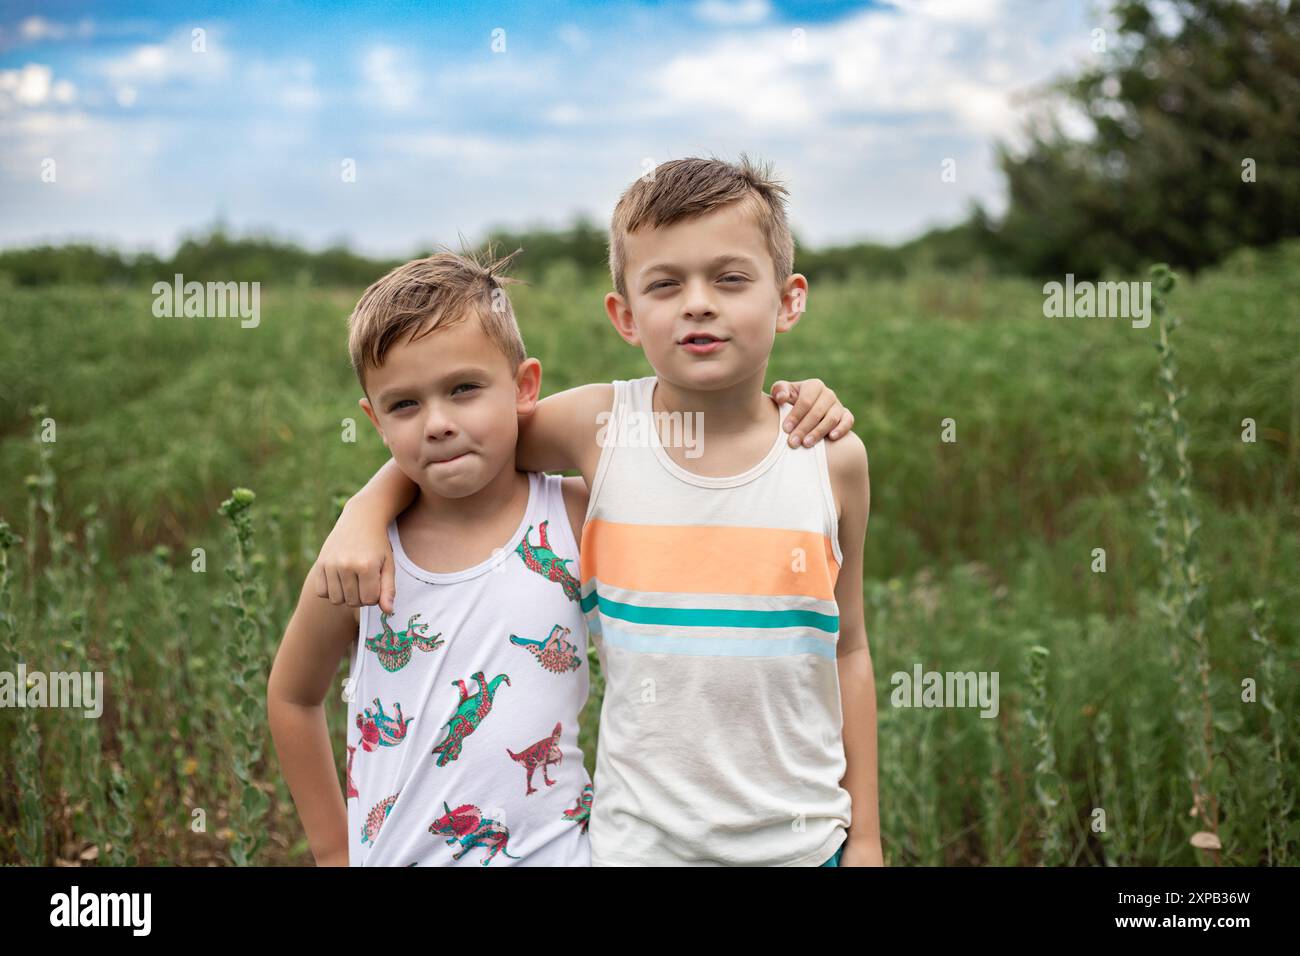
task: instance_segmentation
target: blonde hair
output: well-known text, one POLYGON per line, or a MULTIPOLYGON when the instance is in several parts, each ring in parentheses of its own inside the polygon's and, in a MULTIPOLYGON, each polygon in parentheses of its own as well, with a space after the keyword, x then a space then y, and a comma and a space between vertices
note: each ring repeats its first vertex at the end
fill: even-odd
POLYGON ((483 260, 448 250, 398 266, 366 289, 348 320, 348 348, 352 367, 365 391, 365 372, 382 365, 391 347, 409 337, 412 341, 438 328, 449 328, 476 317, 483 331, 506 357, 513 376, 527 356, 511 303, 503 286, 520 281, 501 274, 521 248, 493 262, 490 247, 483 260))
POLYGON ((750 211, 765 240, 773 264, 778 288, 793 272, 794 240, 786 219, 785 198, 789 191, 772 177, 771 164, 754 164, 743 152, 738 163, 693 157, 665 162, 655 167, 650 177, 641 177, 623 193, 614 211, 609 232, 609 263, 615 290, 626 300, 627 294, 624 272, 626 265, 625 236, 646 225, 654 229, 701 216, 730 203, 743 202, 750 211))

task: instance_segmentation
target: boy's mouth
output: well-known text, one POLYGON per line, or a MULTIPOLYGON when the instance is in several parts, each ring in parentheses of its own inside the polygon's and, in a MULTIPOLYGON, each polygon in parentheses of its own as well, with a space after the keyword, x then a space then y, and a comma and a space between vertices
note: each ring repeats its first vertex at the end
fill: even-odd
POLYGON ((685 350, 692 354, 708 354, 718 350, 728 341, 709 334, 691 334, 682 338, 679 343, 685 350))

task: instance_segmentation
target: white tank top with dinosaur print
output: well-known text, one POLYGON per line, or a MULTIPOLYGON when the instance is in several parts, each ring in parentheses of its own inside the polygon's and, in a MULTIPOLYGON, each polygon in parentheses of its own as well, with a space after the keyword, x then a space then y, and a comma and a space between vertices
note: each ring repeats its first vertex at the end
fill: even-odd
POLYGON ((578 551, 564 504, 560 476, 529 473, 530 493, 524 518, 509 543, 479 565, 454 573, 434 573, 416 566, 403 550, 395 521, 387 528, 395 559, 395 614, 383 615, 377 606, 363 607, 348 683, 346 798, 351 866, 590 865, 587 823, 593 792, 578 743, 578 718, 588 695, 587 635, 576 576, 578 551))

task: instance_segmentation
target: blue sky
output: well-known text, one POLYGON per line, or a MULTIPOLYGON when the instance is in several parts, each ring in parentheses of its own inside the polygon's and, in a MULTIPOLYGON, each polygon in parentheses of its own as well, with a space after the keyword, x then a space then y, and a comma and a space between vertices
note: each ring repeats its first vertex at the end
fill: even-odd
POLYGON ((998 212, 1005 202, 993 144, 1019 142, 1026 120, 1043 106, 1026 94, 1092 60, 1093 29, 1107 23, 1087 0, 897 0, 866 3, 756 0, 600 4, 587 2, 505 3, 80 3, 47 0, 39 4, 0 2, 0 246, 78 239, 169 252, 182 236, 221 217, 234 231, 263 230, 316 248, 340 239, 371 255, 403 255, 434 242, 477 240, 492 226, 565 225, 581 212, 604 226, 621 191, 653 163, 695 154, 769 159, 791 190, 791 218, 800 239, 815 246, 865 239, 896 241, 962 218, 973 198, 998 212), (955 182, 941 179, 945 159, 955 160, 955 182), (355 181, 344 181, 345 162, 354 163, 355 181))

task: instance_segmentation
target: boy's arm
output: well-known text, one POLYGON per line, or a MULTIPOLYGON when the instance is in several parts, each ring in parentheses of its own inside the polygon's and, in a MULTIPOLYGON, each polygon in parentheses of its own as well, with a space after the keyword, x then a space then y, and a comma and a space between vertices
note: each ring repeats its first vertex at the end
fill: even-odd
MULTIPOLYGON (((596 383, 569 389, 539 401, 530 414, 520 416, 520 431, 515 464, 520 470, 555 472, 578 468, 585 476, 593 476, 600 453, 599 434, 613 405, 614 391, 611 383, 596 383)), ((815 378, 794 383, 779 380, 773 384, 771 396, 782 402, 789 401, 794 406, 786 418, 784 428, 792 433, 789 442, 793 447, 801 442, 810 447, 824 436, 834 440, 850 432, 855 419, 826 384, 815 378)))
MULTIPOLYGON (((330 532, 310 573, 316 595, 335 605, 361 606, 378 604, 386 613, 392 613, 395 592, 393 555, 386 531, 389 523, 409 506, 418 489, 390 458, 346 505, 334 529, 330 532)), ((554 472, 578 469, 590 486, 602 449, 598 440, 614 401, 612 383, 594 383, 562 391, 539 401, 530 412, 520 415, 515 467, 520 470, 554 472)), ((779 381, 773 385, 773 398, 795 404, 785 421, 791 447, 802 443, 809 447, 825 435, 832 440, 850 432, 854 418, 821 379, 810 379, 795 383, 779 381)))
POLYGON ((850 432, 842 442, 827 447, 828 465, 841 509, 838 526, 840 546, 844 561, 837 578, 835 596, 840 614, 837 662, 841 693, 846 773, 841 783, 852 797, 852 819, 841 865, 883 866, 878 801, 876 697, 872 664, 865 626, 863 604, 863 553, 870 501, 868 461, 865 447, 857 434, 850 432))
POLYGON ((519 436, 516 451, 516 468, 522 471, 557 472, 573 469, 579 470, 586 476, 594 474, 600 451, 597 437, 613 406, 614 390, 612 383, 594 383, 565 390, 538 401, 532 411, 519 417, 519 436))
MULTIPOLYGON (((335 605, 361 606, 378 604, 383 612, 392 613, 395 594, 394 560, 387 534, 387 525, 410 505, 418 489, 390 457, 360 491, 350 499, 325 542, 310 573, 315 595, 335 605)), ((538 402, 530 413, 520 416, 515 468, 525 471, 561 471, 578 467, 586 477, 593 474, 601 450, 596 440, 602 412, 608 412, 613 403, 613 385, 606 383, 588 385, 563 391, 538 402)))
POLYGON ((344 653, 357 633, 357 611, 332 604, 313 594, 309 579, 304 584, 298 604, 289 623, 268 679, 267 705, 270 728, 283 773, 295 803, 316 862, 319 866, 348 865, 347 810, 339 785, 323 704, 344 653))
POLYGON ((308 577, 313 584, 315 595, 335 605, 346 604, 353 607, 378 604, 385 613, 392 613, 395 593, 394 559, 387 535, 388 524, 409 506, 418 492, 418 486, 407 477, 390 457, 360 491, 348 500, 338 521, 329 534, 308 577))

